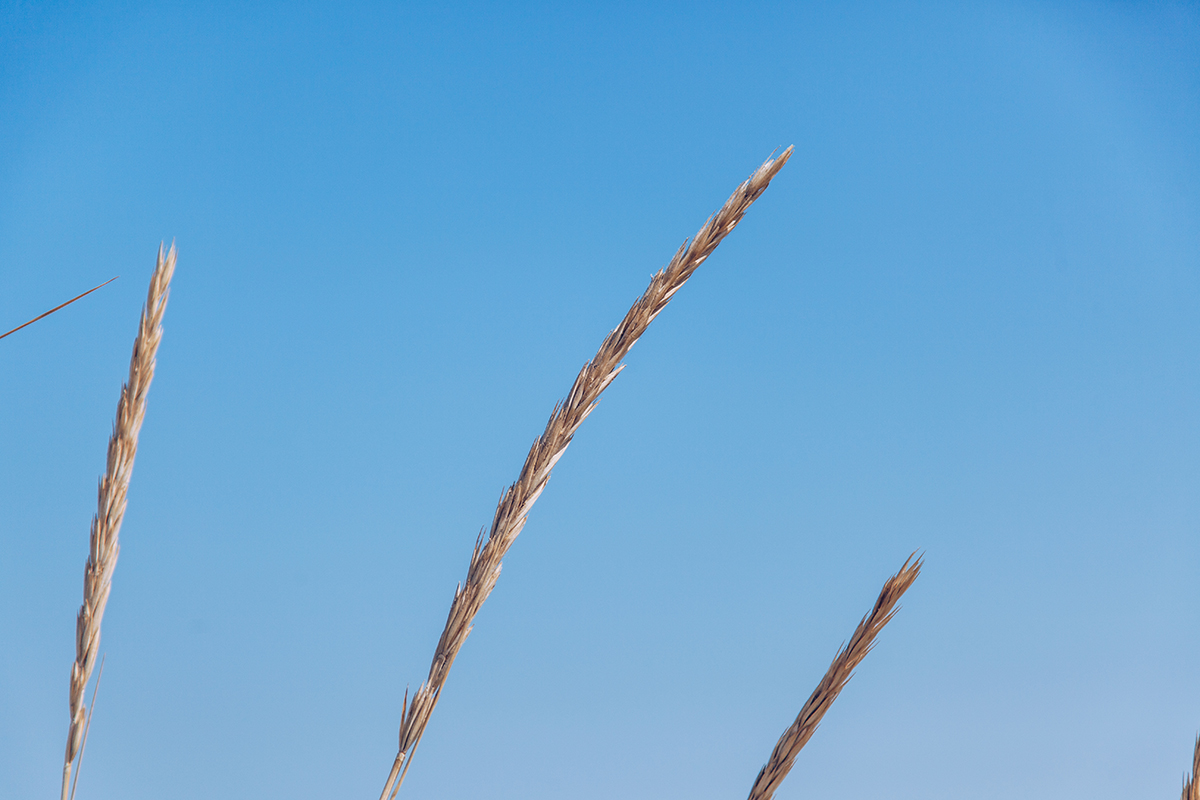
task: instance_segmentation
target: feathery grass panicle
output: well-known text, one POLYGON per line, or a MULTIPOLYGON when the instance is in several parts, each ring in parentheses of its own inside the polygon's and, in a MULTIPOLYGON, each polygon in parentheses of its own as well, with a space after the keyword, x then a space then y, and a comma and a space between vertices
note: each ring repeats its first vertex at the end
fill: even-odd
POLYGON ((457 587, 427 678, 410 698, 406 691, 399 736, 399 750, 380 798, 386 800, 396 794, 444 685, 455 658, 471 630, 472 621, 498 580, 502 559, 523 527, 530 509, 545 487, 552 469, 563 454, 581 423, 590 414, 603 391, 622 369, 621 360, 673 296, 735 226, 793 153, 791 146, 776 158, 769 159, 739 186, 722 208, 705 223, 690 243, 685 241, 666 268, 655 274, 643 295, 635 302, 619 325, 605 338, 596 356, 582 368, 565 400, 555 406, 543 434, 533 444, 516 482, 503 493, 486 537, 479 533, 464 582, 457 587))
POLYGON ((1190 776, 1185 774, 1182 793, 1181 800, 1200 800, 1200 736, 1198 736, 1195 743, 1193 758, 1193 767, 1190 776))
POLYGON ((822 718, 852 676, 854 670, 872 649, 875 637, 891 619, 897 611, 896 603, 918 577, 923 558, 910 556, 898 573, 886 582, 872 610, 859 624, 847 644, 840 649, 827 672, 800 711, 795 721, 781 736, 767 763, 760 771, 747 800, 770 800, 792 767, 796 757, 814 733, 822 718))
POLYGON ((170 283, 176 265, 176 251, 174 243, 165 255, 161 245, 133 348, 128 380, 122 387, 111 437, 108 444, 106 469, 98 488, 98 510, 91 524, 89 557, 85 565, 83 602, 77 617, 76 656, 71 670, 69 704, 71 720, 63 766, 62 800, 67 800, 72 766, 79 753, 85 726, 84 692, 92 674, 99 648, 102 620, 119 551, 119 533, 126 507, 127 493, 135 457, 140 429, 145 415, 147 395, 155 370, 155 356, 162 337, 161 324, 167 303, 170 283))

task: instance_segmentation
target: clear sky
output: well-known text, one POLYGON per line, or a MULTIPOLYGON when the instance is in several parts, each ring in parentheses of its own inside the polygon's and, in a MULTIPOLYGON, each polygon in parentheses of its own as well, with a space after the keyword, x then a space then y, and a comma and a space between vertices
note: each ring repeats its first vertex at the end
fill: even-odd
POLYGON ((796 155, 736 230, 653 324, 555 472, 459 659, 400 796, 444 800, 738 800, 885 580, 917 548, 928 566, 798 762, 779 798, 1176 798, 1200 721, 1200 7, 1196 3, 450 4, 112 4, 0 3, 0 329, 7 329, 116 274, 121 279, 0 344, 0 798, 58 797, 74 627, 97 478, 158 242, 178 242, 178 266, 103 632, 107 664, 80 785, 79 800, 377 798, 394 754, 402 693, 421 682, 475 537, 574 374, 673 252, 770 153, 794 143, 796 155))

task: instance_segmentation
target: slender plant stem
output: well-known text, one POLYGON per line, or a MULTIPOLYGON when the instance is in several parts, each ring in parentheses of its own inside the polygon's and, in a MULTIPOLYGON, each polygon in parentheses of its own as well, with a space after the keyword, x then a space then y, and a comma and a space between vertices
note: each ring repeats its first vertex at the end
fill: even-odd
POLYGON ((379 800, 388 800, 392 795, 392 791, 396 781, 401 771, 401 768, 404 761, 404 753, 399 753, 396 757, 379 800))
POLYGON ((75 768, 74 780, 70 793, 70 800, 74 800, 75 794, 79 784, 82 766, 82 761, 85 754, 91 720, 94 713, 96 700, 104 669, 104 665, 106 657, 102 656, 100 665, 97 672, 97 678, 93 688, 92 700, 89 706, 88 713, 81 745, 75 768))
POLYGON ((0 334, 0 340, 55 312, 108 284, 116 280, 120 276, 117 276, 61 304, 17 327, 3 334, 0 334))

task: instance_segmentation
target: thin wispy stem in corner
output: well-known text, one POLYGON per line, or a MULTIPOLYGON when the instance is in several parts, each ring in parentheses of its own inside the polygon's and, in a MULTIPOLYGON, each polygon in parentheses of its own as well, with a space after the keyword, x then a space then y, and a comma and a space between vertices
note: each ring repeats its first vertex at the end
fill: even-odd
POLYGON ((565 400, 555 407, 543 434, 534 442, 516 482, 503 493, 486 538, 480 532, 464 582, 457 587, 443 632, 439 640, 427 679, 409 699, 406 692, 399 734, 399 748, 380 800, 396 796, 455 658, 471 630, 473 619, 498 580, 502 559, 522 529, 530 509, 544 489, 553 468, 604 390, 623 368, 620 362, 672 297, 737 224, 792 154, 790 147, 777 158, 767 160, 733 194, 722 208, 706 222, 690 243, 685 241, 666 268, 654 275, 645 293, 635 302, 619 325, 607 336, 595 357, 582 368, 565 400))
POLYGON ((760 771, 747 800, 771 800, 792 767, 798 754, 812 736, 823 717, 852 676, 854 670, 872 649, 875 637, 892 618, 897 610, 896 604, 918 576, 923 559, 910 556, 898 573, 886 582, 871 612, 863 618, 846 645, 840 649, 827 672, 802 708, 793 724, 781 736, 767 763, 760 771))
POLYGON ((79 784, 83 760, 85 754, 92 717, 94 713, 98 692, 102 679, 106 657, 102 656, 95 683, 93 687, 92 700, 87 713, 87 718, 76 764, 73 782, 69 796, 69 800, 74 800, 75 794, 79 784))
POLYGON ((127 493, 146 407, 147 394, 155 371, 155 356, 162 337, 161 324, 167 303, 170 282, 176 264, 176 251, 173 245, 165 256, 161 245, 133 348, 128 380, 122 387, 111 437, 108 444, 106 470, 98 489, 98 509, 91 526, 89 555, 85 568, 83 602, 77 617, 76 655, 71 672, 69 696, 70 726, 64 758, 61 800, 67 800, 73 763, 79 754, 86 721, 84 694, 91 677, 100 643, 101 624, 119 551, 119 533, 126 507, 127 493))
POLYGON ((1184 780, 1181 800, 1200 800, 1200 736, 1198 736, 1195 743, 1193 758, 1193 766, 1191 775, 1185 775, 1184 780))
POLYGON ((117 276, 75 297, 13 329, 3 334, 0 334, 0 340, 20 330, 55 312, 116 280, 120 276, 117 276))

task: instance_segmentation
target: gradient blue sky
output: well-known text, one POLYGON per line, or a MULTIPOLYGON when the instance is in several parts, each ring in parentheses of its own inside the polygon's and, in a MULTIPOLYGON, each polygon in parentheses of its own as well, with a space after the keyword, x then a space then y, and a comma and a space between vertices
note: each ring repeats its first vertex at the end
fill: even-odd
POLYGON ((402 692, 421 680, 474 539, 558 397, 650 277, 763 158, 792 143, 797 154, 741 225, 657 320, 556 471, 459 660, 401 796, 445 800, 672 798, 738 800, 888 575, 920 547, 928 567, 798 762, 779 798, 1175 798, 1200 721, 1200 9, 1193 3, 1089 3, 516 5, 8 3, 0 4, 0 328, 6 329, 117 273, 119 281, 0 344, 0 797, 56 797, 67 724, 67 681, 96 481, 156 248, 174 237, 181 253, 103 634, 107 663, 79 798, 376 798, 394 753, 402 692))

